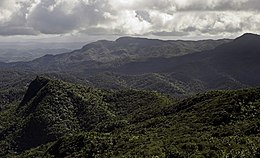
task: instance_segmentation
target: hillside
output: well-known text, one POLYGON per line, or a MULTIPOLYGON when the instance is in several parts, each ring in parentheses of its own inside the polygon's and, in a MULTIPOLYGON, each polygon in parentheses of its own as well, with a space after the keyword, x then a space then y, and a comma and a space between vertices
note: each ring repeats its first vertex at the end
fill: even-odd
POLYGON ((108 89, 127 89, 131 88, 141 90, 146 90, 155 91, 176 97, 179 97, 191 95, 204 90, 204 87, 199 83, 195 83, 189 84, 180 80, 173 78, 166 74, 156 73, 150 73, 138 75, 126 75, 118 73, 106 72, 102 73, 99 73, 95 75, 88 77, 86 77, 88 81, 94 85, 96 87, 108 89))
POLYGON ((104 90, 72 84, 57 80, 53 80, 41 77, 37 77, 29 86, 27 91, 20 104, 11 108, 0 112, 1 122, 0 127, 0 135, 1 157, 11 156, 16 153, 18 157, 94 157, 139 157, 146 156, 151 157, 155 156, 164 157, 245 157, 250 156, 255 157, 259 157, 260 147, 260 127, 259 123, 260 119, 260 94, 260 88, 231 91, 214 91, 197 95, 183 100, 174 100, 154 92, 131 90, 104 90))
POLYGON ((20 101, 25 93, 27 89, 27 87, 30 83, 35 77, 37 75, 41 75, 54 79, 60 79, 69 82, 91 86, 93 87, 93 84, 88 81, 85 79, 78 76, 77 77, 70 74, 64 73, 39 73, 37 74, 33 72, 29 71, 13 71, 5 70, 0 68, 0 111, 5 107, 14 102, 20 101))
MULTIPOLYGON (((151 90, 156 91, 174 96, 189 95, 205 91, 209 89, 213 89, 204 84, 202 80, 187 81, 177 76, 172 77, 175 70, 171 70, 172 72, 166 74, 161 71, 155 73, 151 72, 145 73, 142 69, 152 70, 156 71, 156 67, 160 64, 160 60, 169 60, 190 54, 197 54, 196 52, 204 51, 213 49, 223 44, 231 42, 232 40, 223 39, 219 40, 186 41, 177 40, 177 41, 170 40, 168 41, 152 39, 127 37, 122 37, 114 41, 110 41, 102 40, 88 44, 81 49, 66 53, 55 55, 46 55, 40 58, 27 62, 0 63, 1 69, 9 71, 23 72, 25 71, 34 74, 61 74, 58 76, 62 76, 65 74, 69 77, 85 81, 87 85, 92 85, 96 87, 108 89, 112 88, 115 89, 125 88, 127 89, 131 88, 143 90, 151 90), (150 65, 142 65, 153 60, 156 61, 150 65)), ((220 87, 216 87, 215 89, 224 89, 228 87, 230 89, 245 87, 247 86, 240 83, 233 82, 233 77, 223 77, 228 80, 228 86, 220 87)), ((170 62, 168 66, 173 64, 170 62)), ((64 79, 64 77, 59 78, 64 79)))
POLYGON ((97 71, 96 69, 106 68, 113 67, 127 63, 135 61, 140 61, 145 60, 150 58, 161 57, 170 58, 168 57, 180 56, 186 54, 208 50, 212 49, 222 44, 230 42, 231 40, 224 39, 222 40, 214 40, 192 41, 167 41, 152 39, 140 38, 126 37, 122 37, 114 41, 110 41, 102 40, 88 44, 80 49, 67 53, 60 54, 56 55, 46 55, 40 58, 34 60, 30 62, 18 62, 9 64, 8 67, 12 67, 18 69, 24 69, 38 71, 65 71, 74 72, 89 73, 97 71))
POLYGON ((143 110, 145 111, 153 107, 166 104, 168 99, 165 98, 155 93, 136 91, 132 90, 115 92, 111 91, 104 91, 88 87, 84 87, 79 85, 74 85, 60 81, 43 78, 36 78, 30 85, 23 99, 16 109, 14 105, 6 110, 1 112, 2 119, 0 135, 2 152, 20 152, 45 143, 53 141, 66 134, 71 134, 82 131, 92 131, 107 132, 126 125, 134 119, 132 114, 138 110, 143 110), (8 118, 8 112, 13 117, 8 118), (5 145, 7 142, 8 146, 5 145))
POLYGON ((132 62, 118 67, 111 71, 121 74, 134 75, 139 75, 152 73, 167 74, 169 79, 174 79, 189 84, 200 82, 204 90, 217 89, 235 89, 240 87, 253 86, 259 86, 260 81, 260 77, 258 73, 257 73, 260 69, 260 65, 258 60, 260 57, 260 47, 259 43, 260 39, 260 36, 252 34, 246 34, 231 42, 221 45, 212 50, 195 53, 190 54, 172 58, 155 58, 144 61, 138 62, 132 62))
POLYGON ((38 74, 46 73, 65 74, 74 78, 79 78, 88 84, 96 87, 108 89, 134 88, 135 89, 156 91, 174 96, 190 95, 211 90, 218 90, 235 89, 259 86, 260 77, 257 72, 260 70, 259 60, 259 36, 254 34, 245 34, 234 40, 227 40, 183 41, 166 41, 151 39, 126 37, 122 37, 114 41, 107 41, 103 40, 91 43, 78 50, 68 53, 56 55, 47 55, 30 62, 20 62, 5 64, 0 64, 1 68, 13 71, 23 71, 32 72, 38 74))

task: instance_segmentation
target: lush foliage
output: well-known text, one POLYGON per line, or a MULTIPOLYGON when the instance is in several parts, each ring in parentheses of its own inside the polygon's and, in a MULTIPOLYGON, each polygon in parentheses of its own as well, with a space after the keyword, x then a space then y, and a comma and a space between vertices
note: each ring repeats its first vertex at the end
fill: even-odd
POLYGON ((19 105, 14 103, 9 106, 0 112, 0 116, 1 122, 0 127, 0 156, 3 157, 249 157, 260 157, 260 89, 249 89, 234 91, 215 91, 197 95, 183 100, 175 100, 155 92, 131 90, 104 90, 72 84, 56 80, 52 80, 44 78, 37 78, 30 85, 23 99, 19 105))

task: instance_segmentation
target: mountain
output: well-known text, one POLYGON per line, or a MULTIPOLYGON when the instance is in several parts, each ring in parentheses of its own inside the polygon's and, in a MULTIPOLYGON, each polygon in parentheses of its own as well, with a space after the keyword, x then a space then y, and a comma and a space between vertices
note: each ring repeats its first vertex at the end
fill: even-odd
POLYGON ((251 34, 246 34, 231 42, 221 45, 212 50, 189 54, 178 57, 170 58, 157 58, 149 59, 145 61, 137 62, 133 62, 117 67, 112 71, 122 74, 130 74, 134 75, 138 74, 153 73, 167 74, 173 78, 188 83, 196 81, 197 82, 201 82, 203 86, 207 89, 219 89, 232 87, 255 86, 259 86, 260 81, 260 77, 257 72, 260 70, 260 65, 258 60, 260 56, 260 45, 258 44, 260 40, 260 36, 251 34))
POLYGON ((42 75, 52 79, 60 79, 64 81, 91 86, 93 87, 93 84, 83 78, 81 78, 78 76, 76 77, 70 74, 64 73, 44 73, 42 74, 25 71, 11 71, 0 69, 0 111, 1 111, 15 104, 22 99, 26 91, 28 86, 33 79, 34 79, 36 75, 42 75))
POLYGON ((135 119, 142 117, 140 116, 133 118, 132 114, 141 110, 146 111, 153 107, 167 104, 168 99, 156 93, 150 92, 130 90, 126 91, 114 91, 103 90, 71 84, 56 80, 52 80, 45 78, 41 78, 37 77, 29 86, 22 100, 18 106, 11 106, 1 113, 4 117, 8 111, 10 115, 2 119, 0 134, 1 141, 0 145, 3 150, 2 152, 20 152, 55 140, 64 135, 76 133, 82 131, 110 132, 111 131, 126 125, 135 119), (5 146, 6 142, 10 145, 5 146))
POLYGON ((96 87, 109 89, 130 88, 145 90, 152 90, 167 94, 174 96, 187 95, 192 95, 201 92, 205 92, 209 90, 217 90, 236 89, 250 87, 259 86, 260 77, 257 72, 260 70, 259 57, 259 36, 254 34, 245 34, 233 40, 225 40, 185 41, 165 41, 153 39, 122 37, 114 41, 107 41, 103 40, 91 43, 78 50, 68 53, 56 55, 47 55, 29 62, 19 62, 6 64, 2 65, 5 69, 21 71, 31 71, 39 73, 64 73, 81 78, 96 87))
POLYGON ((167 41, 152 39, 140 38, 126 37, 122 37, 114 41, 110 41, 102 40, 88 44, 81 49, 73 51, 69 53, 65 53, 56 55, 46 55, 31 62, 19 62, 10 64, 10 67, 14 67, 17 69, 23 69, 39 71, 65 71, 86 73, 95 72, 99 69, 103 68, 114 67, 127 63, 130 63, 134 61, 140 61, 156 57, 163 57, 167 58, 201 51, 213 49, 217 46, 232 41, 227 39, 219 40, 189 41, 167 41))
POLYGON ((169 57, 178 56, 195 52, 212 49, 219 45, 229 42, 231 40, 220 40, 190 41, 166 41, 154 39, 139 38, 129 37, 122 37, 114 41, 110 41, 102 40, 95 42, 89 44, 83 47, 82 49, 74 51, 70 53, 59 56, 56 58, 62 59, 63 62, 72 63, 79 63, 89 61, 93 61, 102 63, 117 62, 122 62, 126 60, 138 60, 150 58, 155 57, 169 57))
POLYGON ((0 112, 0 156, 3 157, 55 157, 200 157, 260 157, 260 127, 259 123, 260 119, 260 89, 258 88, 233 91, 215 91, 199 94, 190 98, 175 100, 155 92, 131 90, 103 90, 41 77, 37 77, 34 81, 31 82, 20 104, 0 112))
POLYGON ((232 41, 227 39, 219 40, 187 41, 166 41, 153 39, 126 37, 122 37, 114 41, 110 41, 102 40, 88 44, 81 49, 72 52, 55 55, 49 54, 28 62, 24 62, 0 63, 2 69, 10 71, 24 71, 41 74, 44 73, 55 73, 68 74, 76 78, 83 78, 86 82, 98 87, 108 89, 112 87, 117 89, 121 87, 130 88, 153 90, 173 95, 187 95, 189 90, 191 94, 199 91, 197 90, 202 88, 190 87, 188 83, 178 80, 169 78, 168 75, 162 74, 148 74, 138 75, 138 73, 132 75, 132 76, 121 74, 115 72, 107 73, 113 71, 113 69, 118 67, 139 61, 146 61, 155 58, 169 58, 212 49, 220 45, 232 41), (128 84, 122 85, 122 82, 115 83, 107 81, 105 78, 96 78, 99 77, 108 77, 107 79, 114 79, 120 76, 120 80, 128 84), (147 79, 148 83, 143 83, 147 79), (158 87, 167 87, 163 88, 158 89, 158 87), (97 82, 102 80, 102 82, 97 82))
POLYGON ((96 74, 86 78, 95 85, 104 88, 131 88, 153 90, 172 95, 189 95, 210 90, 229 89, 236 89, 248 87, 260 86, 260 78, 257 72, 260 70, 260 65, 258 60, 260 55, 260 48, 259 44, 260 36, 253 34, 244 34, 244 35, 230 42, 220 45, 213 49, 200 52, 197 52, 175 57, 168 58, 160 57, 149 58, 141 61, 134 61, 117 66, 112 68, 96 69, 93 70, 96 74))

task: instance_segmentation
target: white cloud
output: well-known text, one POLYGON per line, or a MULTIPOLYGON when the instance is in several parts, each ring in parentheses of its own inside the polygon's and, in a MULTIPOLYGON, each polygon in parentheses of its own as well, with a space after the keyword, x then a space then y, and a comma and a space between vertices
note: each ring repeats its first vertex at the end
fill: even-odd
POLYGON ((11 17, 13 12, 14 12, 18 9, 19 9, 20 6, 17 4, 15 0, 1 0, 0 3, 0 22, 3 23, 9 20, 10 20, 11 17))
POLYGON ((65 34, 75 33, 95 35, 126 35, 144 35, 151 34, 159 36, 164 36, 203 35, 230 34, 249 31, 259 33, 260 31, 260 0, 159 0, 69 0, 2 0, 0 3, 0 35, 22 35, 65 34))

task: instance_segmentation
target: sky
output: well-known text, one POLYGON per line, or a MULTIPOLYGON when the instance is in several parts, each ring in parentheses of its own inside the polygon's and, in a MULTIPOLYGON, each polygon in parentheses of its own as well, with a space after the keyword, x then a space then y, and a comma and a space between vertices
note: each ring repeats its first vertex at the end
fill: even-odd
POLYGON ((146 37, 164 39, 178 39, 233 38, 247 32, 260 34, 260 0, 0 0, 0 42, 25 41, 58 42, 75 42, 92 41, 100 39, 114 39, 123 36, 129 36, 146 37))

